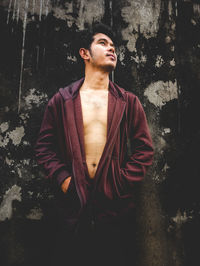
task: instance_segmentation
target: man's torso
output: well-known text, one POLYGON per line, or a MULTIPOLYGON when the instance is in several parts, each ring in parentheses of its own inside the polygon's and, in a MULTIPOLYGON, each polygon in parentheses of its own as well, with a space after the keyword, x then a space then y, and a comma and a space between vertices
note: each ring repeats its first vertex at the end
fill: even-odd
POLYGON ((108 96, 108 91, 104 90, 96 91, 91 90, 87 91, 86 90, 82 91, 80 89, 80 93, 82 112, 83 119, 84 139, 84 145, 87 165, 90 178, 94 178, 100 158, 101 158, 107 138, 107 130, 108 96))

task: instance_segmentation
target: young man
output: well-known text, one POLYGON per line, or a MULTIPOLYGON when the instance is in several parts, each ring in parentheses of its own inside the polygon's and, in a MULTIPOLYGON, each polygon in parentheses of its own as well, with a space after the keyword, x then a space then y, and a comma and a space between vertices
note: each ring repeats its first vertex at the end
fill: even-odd
POLYGON ((120 262, 127 266, 130 259, 134 264, 134 257, 130 257, 134 251, 135 191, 135 184, 144 178, 147 167, 151 165, 153 156, 152 143, 144 111, 140 102, 134 94, 124 90, 109 80, 109 74, 115 69, 117 62, 117 57, 115 52, 114 35, 107 26, 98 23, 92 30, 87 32, 84 38, 80 40, 82 42, 79 53, 85 64, 85 77, 66 87, 59 90, 48 103, 35 149, 38 163, 43 166, 48 177, 57 183, 58 192, 56 197, 58 203, 57 207, 60 220, 65 231, 64 240, 60 246, 62 260, 66 263, 71 259, 74 266, 77 258, 93 265, 116 265, 120 262), (128 157, 127 145, 129 141, 131 148, 131 153, 128 157))

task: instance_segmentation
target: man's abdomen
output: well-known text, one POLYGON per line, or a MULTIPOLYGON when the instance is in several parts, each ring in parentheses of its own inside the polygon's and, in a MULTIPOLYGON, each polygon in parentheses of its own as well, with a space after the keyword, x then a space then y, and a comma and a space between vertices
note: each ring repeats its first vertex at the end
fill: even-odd
POLYGON ((86 161, 90 178, 94 178, 101 156, 103 152, 106 141, 106 131, 105 126, 101 125, 98 124, 100 123, 93 123, 88 129, 84 137, 85 143, 85 147, 86 161))

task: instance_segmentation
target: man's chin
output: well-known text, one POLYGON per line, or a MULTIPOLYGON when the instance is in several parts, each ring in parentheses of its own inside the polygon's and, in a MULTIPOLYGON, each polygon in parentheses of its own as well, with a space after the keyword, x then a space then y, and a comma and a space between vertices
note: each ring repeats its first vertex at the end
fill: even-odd
POLYGON ((116 65, 105 65, 104 67, 103 65, 103 70, 106 72, 111 73, 116 67, 116 65))

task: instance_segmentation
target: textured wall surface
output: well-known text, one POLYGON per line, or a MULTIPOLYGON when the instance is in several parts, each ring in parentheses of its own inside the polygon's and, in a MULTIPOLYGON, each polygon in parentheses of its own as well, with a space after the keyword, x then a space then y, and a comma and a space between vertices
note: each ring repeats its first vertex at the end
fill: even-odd
POLYGON ((200 1, 146 0, 74 0, 1 0, 0 5, 0 118, 0 257, 0 266, 25 266, 45 265, 45 258, 50 250, 53 239, 53 228, 54 213, 52 208, 54 199, 49 186, 34 159, 33 149, 46 103, 59 88, 81 77, 82 73, 73 52, 73 41, 78 31, 95 21, 102 21, 112 26, 119 36, 118 57, 118 65, 113 76, 115 82, 138 95, 145 109, 155 148, 154 162, 141 189, 138 199, 138 241, 140 252, 139 266, 196 266, 200 264, 199 248, 200 242, 200 196, 198 184, 200 173, 199 155, 200 141, 200 127, 198 115, 200 111, 198 93, 200 82, 200 1), (48 235, 51 229, 52 235, 48 235))

